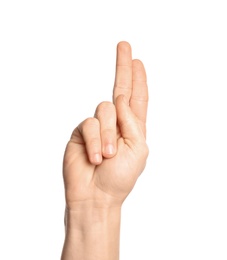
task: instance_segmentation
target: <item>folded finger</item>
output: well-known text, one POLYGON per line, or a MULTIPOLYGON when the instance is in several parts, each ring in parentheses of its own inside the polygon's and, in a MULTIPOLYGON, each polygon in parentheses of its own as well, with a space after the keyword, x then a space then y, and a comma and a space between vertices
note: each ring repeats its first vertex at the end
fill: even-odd
POLYGON ((89 118, 85 120, 78 126, 78 129, 83 138, 86 148, 88 158, 90 162, 91 163, 97 165, 101 163, 102 161, 101 143, 100 134, 100 126, 99 121, 95 118, 89 118))
POLYGON ((114 156, 116 152, 116 142, 117 144, 116 138, 117 134, 116 125, 116 110, 114 104, 110 102, 103 102, 98 105, 98 106, 95 113, 95 116, 98 120, 100 124, 101 143, 102 149, 101 147, 102 152, 102 156, 106 158, 110 158, 114 156))

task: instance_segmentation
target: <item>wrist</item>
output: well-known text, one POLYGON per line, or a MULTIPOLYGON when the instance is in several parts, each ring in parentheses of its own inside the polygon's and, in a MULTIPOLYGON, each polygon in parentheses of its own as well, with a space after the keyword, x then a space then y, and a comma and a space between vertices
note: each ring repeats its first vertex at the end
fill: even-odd
POLYGON ((67 208, 66 207, 65 218, 66 236, 65 240, 65 244, 68 247, 63 249, 63 255, 62 259, 68 259, 66 255, 70 249, 70 254, 76 259, 83 260, 81 259, 98 260, 115 260, 119 259, 119 247, 120 225, 121 207, 109 207, 105 208, 89 207, 84 207, 72 210, 67 208))
POLYGON ((66 232, 70 229, 74 229, 86 232, 86 231, 92 229, 90 228, 95 228, 95 225, 103 226, 115 223, 116 224, 119 222, 121 213, 121 207, 111 207, 103 208, 91 206, 92 207, 84 207, 76 209, 70 209, 66 206, 65 213, 65 222, 66 232))

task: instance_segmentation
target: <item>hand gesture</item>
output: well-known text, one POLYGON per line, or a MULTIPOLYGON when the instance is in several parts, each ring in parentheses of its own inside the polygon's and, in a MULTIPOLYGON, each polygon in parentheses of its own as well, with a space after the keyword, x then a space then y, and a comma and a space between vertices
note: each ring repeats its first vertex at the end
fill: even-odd
POLYGON ((126 42, 120 42, 117 46, 116 73, 113 94, 113 102, 102 102, 97 107, 94 116, 86 119, 75 128, 65 150, 63 166, 63 172, 65 188, 66 204, 68 209, 76 210, 79 207, 105 207, 120 206, 132 189, 137 179, 143 170, 145 166, 148 153, 148 148, 146 142, 146 118, 148 99, 148 90, 146 80, 146 73, 143 65, 140 60, 132 60, 131 46, 126 42))

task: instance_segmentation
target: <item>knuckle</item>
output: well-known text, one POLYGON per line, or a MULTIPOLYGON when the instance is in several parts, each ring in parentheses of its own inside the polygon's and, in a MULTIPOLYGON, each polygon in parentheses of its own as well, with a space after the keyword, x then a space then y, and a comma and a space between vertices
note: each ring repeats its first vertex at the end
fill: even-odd
POLYGON ((103 129, 101 133, 102 142, 105 144, 107 143, 111 143, 115 142, 116 138, 116 133, 115 129, 105 128, 107 129, 103 129))
POLYGON ((108 111, 113 111, 115 109, 113 103, 108 101, 104 101, 102 102, 97 106, 96 113, 97 115, 101 115, 107 112, 108 111))
POLYGON ((98 119, 92 117, 88 117, 90 118, 85 119, 83 123, 83 127, 85 128, 89 127, 88 128, 92 126, 98 126, 99 124, 99 123, 98 119))
POLYGON ((102 130, 102 135, 107 136, 111 136, 116 135, 116 129, 115 129, 108 127, 102 130))
POLYGON ((104 101, 102 102, 98 105, 97 109, 100 110, 112 109, 113 105, 112 102, 108 101, 104 101))
POLYGON ((83 134, 91 131, 91 129, 97 129, 99 127, 99 123, 98 119, 91 117, 90 117, 86 119, 78 126, 78 130, 83 134))
POLYGON ((147 95, 133 95, 130 100, 133 101, 139 102, 142 103, 147 103, 149 100, 147 95))
POLYGON ((89 146, 93 148, 99 148, 100 146, 100 139, 98 138, 94 138, 96 137, 92 138, 93 139, 89 140, 89 146))
POLYGON ((131 81, 123 80, 119 81, 116 82, 114 87, 117 89, 120 89, 128 92, 131 91, 132 87, 131 86, 131 81))

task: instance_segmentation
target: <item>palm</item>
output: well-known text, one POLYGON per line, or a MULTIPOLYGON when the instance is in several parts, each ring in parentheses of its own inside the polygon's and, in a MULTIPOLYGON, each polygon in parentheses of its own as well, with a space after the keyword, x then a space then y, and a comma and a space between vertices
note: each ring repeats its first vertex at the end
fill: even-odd
MULTIPOLYGON (((91 201, 96 196, 105 201, 109 199, 117 200, 122 202, 131 190, 136 182, 139 173, 141 173, 145 165, 144 158, 138 158, 144 156, 144 155, 132 149, 127 145, 121 136, 118 140, 118 148, 117 153, 114 157, 107 159, 105 157, 100 165, 94 165, 89 162, 87 158, 86 149, 84 144, 77 144, 71 141, 68 144, 65 155, 64 166, 64 173, 67 193, 67 202, 73 204, 82 201, 91 201), (143 163, 137 163, 143 160, 143 163)), ((146 154, 146 149, 144 151, 146 154)))
POLYGON ((99 165, 95 168, 94 175, 94 182, 96 187, 106 193, 118 199, 123 200, 131 190, 135 183, 138 176, 137 168, 138 168, 137 162, 138 158, 135 157, 136 152, 129 147, 124 141, 122 137, 118 141, 118 147, 117 154, 113 157, 109 159, 104 159, 101 165, 99 165))

